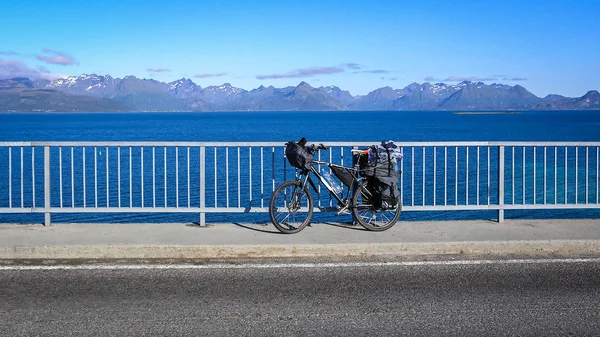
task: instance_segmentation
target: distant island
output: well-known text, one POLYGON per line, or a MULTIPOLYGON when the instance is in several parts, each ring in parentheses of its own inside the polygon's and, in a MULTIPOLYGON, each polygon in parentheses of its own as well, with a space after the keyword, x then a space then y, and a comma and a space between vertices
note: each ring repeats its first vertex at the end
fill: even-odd
POLYGON ((459 112, 454 112, 454 114, 465 115, 489 115, 508 114, 520 114, 523 112, 513 111, 461 111, 459 112))
POLYGON ((439 110, 454 111, 458 114, 481 114, 515 113, 526 110, 600 110, 600 93, 594 89, 579 97, 566 97, 552 94, 542 98, 536 96, 520 85, 486 84, 479 82, 464 81, 454 85, 439 83, 413 83, 402 89, 387 87, 376 89, 365 95, 352 96, 349 92, 333 86, 315 88, 305 82, 292 86, 280 88, 262 86, 251 90, 237 88, 228 83, 218 86, 200 87, 190 80, 185 78, 169 83, 127 76, 122 79, 92 74, 63 78, 52 81, 17 78, 0 80, 0 112, 29 112, 33 111, 50 112, 193 112, 216 111, 434 111, 439 110))

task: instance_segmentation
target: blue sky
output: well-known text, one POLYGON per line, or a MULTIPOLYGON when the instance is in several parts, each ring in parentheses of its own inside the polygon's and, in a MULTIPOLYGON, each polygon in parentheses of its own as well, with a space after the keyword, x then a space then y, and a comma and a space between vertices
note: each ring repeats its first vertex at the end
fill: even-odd
POLYGON ((0 78, 20 76, 52 78, 93 73, 121 78, 128 75, 167 82, 186 77, 203 87, 227 83, 249 90, 261 85, 278 87, 295 86, 303 80, 315 87, 335 85, 358 96, 387 85, 398 90, 413 82, 443 82, 451 85, 464 80, 521 85, 540 97, 553 93, 573 97, 583 96, 588 90, 600 90, 600 0, 521 0, 489 1, 485 0, 339 1, 221 1, 201 0, 139 1, 117 0, 86 1, 38 0, 0 0, 0 78))

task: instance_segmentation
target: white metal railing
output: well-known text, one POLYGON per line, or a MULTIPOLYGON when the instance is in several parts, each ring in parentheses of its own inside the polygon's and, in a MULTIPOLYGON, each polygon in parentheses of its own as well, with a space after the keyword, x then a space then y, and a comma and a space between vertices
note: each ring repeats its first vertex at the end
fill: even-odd
MULTIPOLYGON (((266 212, 272 191, 283 181, 293 178, 294 170, 285 159, 283 142, 243 143, 189 142, 0 142, 0 213, 45 213, 45 225, 50 225, 51 213, 128 213, 173 212, 200 213, 200 224, 205 224, 205 213, 266 212)), ((600 142, 412 142, 401 144, 404 158, 400 165, 403 206, 406 211, 453 210, 493 210, 498 212, 498 220, 503 221, 505 210, 522 209, 585 208, 600 208, 599 193, 600 142)), ((350 147, 367 147, 377 142, 324 142, 330 150, 319 152, 319 159, 351 166, 350 147)), ((317 196, 317 210, 329 207, 332 199, 324 193, 317 196)))

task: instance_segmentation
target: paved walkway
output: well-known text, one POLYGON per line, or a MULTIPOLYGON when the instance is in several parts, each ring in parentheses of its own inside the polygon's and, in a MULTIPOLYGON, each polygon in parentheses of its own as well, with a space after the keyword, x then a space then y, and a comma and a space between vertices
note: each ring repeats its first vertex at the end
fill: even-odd
POLYGON ((55 224, 49 227, 38 225, 0 225, 0 260, 29 259, 180 259, 268 257, 381 256, 448 254, 517 254, 526 255, 543 254, 600 255, 600 219, 570 220, 507 220, 502 223, 491 221, 453 221, 423 222, 401 221, 386 232, 368 232, 361 227, 337 223, 316 223, 296 234, 288 235, 281 234, 270 224, 223 223, 201 227, 194 224, 55 224))

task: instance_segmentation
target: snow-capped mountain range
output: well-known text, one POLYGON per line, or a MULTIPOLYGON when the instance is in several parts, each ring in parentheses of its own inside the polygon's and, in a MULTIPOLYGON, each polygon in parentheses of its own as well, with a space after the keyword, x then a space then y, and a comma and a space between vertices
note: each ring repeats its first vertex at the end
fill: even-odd
MULTIPOLYGON (((549 95, 543 98, 537 97, 520 85, 488 84, 466 81, 453 85, 442 83, 413 83, 401 89, 386 87, 377 89, 364 96, 352 96, 349 92, 334 86, 314 88, 304 81, 296 86, 280 88, 261 86, 250 91, 235 87, 228 83, 218 86, 201 87, 189 79, 183 78, 169 83, 127 76, 121 79, 107 75, 86 74, 58 79, 50 82, 34 81, 22 78, 0 81, 0 103, 0 110, 27 110, 27 106, 20 107, 15 101, 10 101, 10 92, 13 96, 26 90, 30 95, 37 90, 39 94, 50 95, 55 94, 58 100, 69 100, 69 96, 84 97, 95 104, 88 108, 79 105, 75 111, 102 111, 102 105, 111 102, 109 109, 136 111, 282 111, 290 110, 305 111, 350 110, 461 110, 569 109, 588 110, 600 109, 600 94, 593 90, 578 98, 570 98, 557 95, 549 95)), ((60 111, 58 106, 43 106, 43 102, 36 102, 36 109, 60 111)), ((58 102, 67 112, 69 104, 58 102)))

